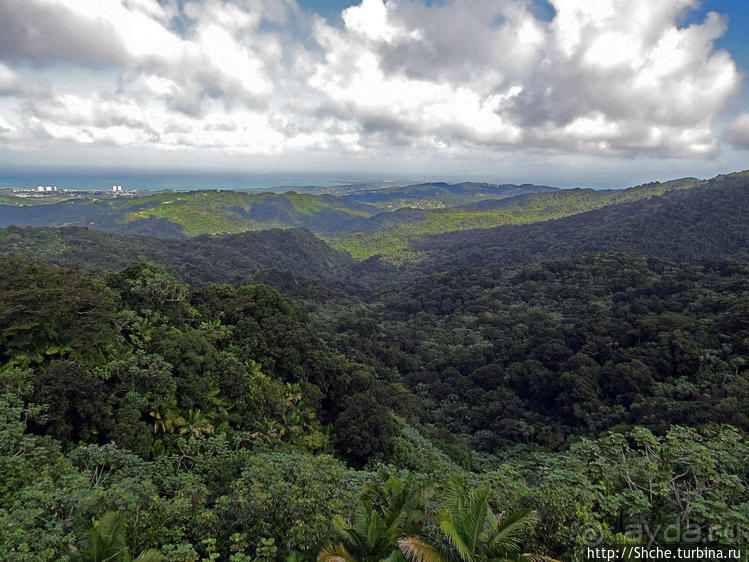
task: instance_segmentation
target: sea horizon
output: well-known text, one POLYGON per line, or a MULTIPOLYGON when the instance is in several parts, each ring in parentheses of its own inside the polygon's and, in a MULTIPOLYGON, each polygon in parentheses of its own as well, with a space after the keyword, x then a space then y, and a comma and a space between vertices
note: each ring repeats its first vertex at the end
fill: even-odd
POLYGON ((419 178, 398 179, 350 174, 320 173, 280 173, 218 172, 137 171, 104 170, 90 171, 51 170, 37 171, 16 171, 0 170, 0 189, 22 188, 33 189, 40 185, 47 186, 56 186, 60 189, 81 190, 110 190, 113 185, 121 185, 124 190, 146 191, 219 189, 234 190, 250 190, 267 188, 304 187, 328 187, 359 184, 376 185, 401 185, 412 182, 427 181, 419 178))

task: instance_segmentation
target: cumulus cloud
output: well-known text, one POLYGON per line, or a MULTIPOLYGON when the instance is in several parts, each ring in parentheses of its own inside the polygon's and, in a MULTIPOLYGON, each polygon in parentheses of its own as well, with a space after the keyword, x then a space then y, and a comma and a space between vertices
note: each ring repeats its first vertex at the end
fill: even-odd
POLYGON ((742 148, 749 149, 749 113, 744 112, 734 118, 725 130, 725 139, 738 147, 742 148))
POLYGON ((4 119, 2 115, 0 115, 0 136, 7 136, 16 133, 16 128, 11 125, 4 119))
MULTIPOLYGON (((339 24, 305 12, 292 0, 0 0, 0 92, 19 96, 18 134, 38 135, 62 142, 150 147, 166 150, 206 149, 241 154, 282 154, 286 151, 307 150, 359 153, 407 149, 445 155, 522 150, 601 155, 653 154, 683 157, 710 157, 719 149, 713 121, 739 87, 740 75, 729 53, 715 50, 713 42, 725 32, 727 22, 715 12, 688 27, 677 24, 698 0, 550 0, 556 12, 550 22, 536 17, 528 0, 450 0, 428 4, 422 0, 365 0, 344 10, 339 24), (50 83, 49 91, 20 95, 21 76, 29 64, 50 83), (91 87, 65 88, 67 72, 79 73, 91 87), (104 68, 116 74, 115 83, 97 80, 104 68)), ((747 122, 736 120, 725 136, 738 144, 747 122)))
POLYGON ((539 21, 524 1, 453 0, 436 5, 405 1, 365 0, 343 13, 343 29, 319 21, 315 35, 325 50, 325 61, 318 66, 309 84, 329 97, 331 104, 360 121, 363 134, 368 130, 410 132, 414 141, 446 146, 468 144, 498 148, 524 147, 604 154, 628 154, 646 150, 674 156, 709 156, 718 149, 711 122, 739 86, 739 74, 729 53, 713 50, 713 41, 725 31, 725 24, 719 15, 710 12, 705 21, 682 29, 677 26, 679 15, 696 4, 693 0, 666 0, 656 3, 646 0, 552 0, 557 16, 549 23, 539 21))
POLYGON ((280 151, 281 136, 270 126, 265 115, 243 112, 228 115, 222 110, 213 111, 199 118, 176 114, 159 105, 141 106, 126 96, 88 97, 66 95, 48 99, 33 100, 27 109, 30 116, 28 126, 35 136, 84 144, 106 144, 122 146, 151 146, 164 150, 176 150, 190 148, 218 149, 238 153, 271 153, 280 151))
POLYGON ((229 104, 238 102, 261 106, 273 92, 273 83, 268 70, 278 64, 282 49, 274 34, 265 33, 258 28, 263 19, 280 22, 294 6, 284 2, 244 2, 243 6, 216 0, 179 4, 175 2, 163 3, 153 0, 0 0, 0 57, 10 61, 27 60, 41 67, 62 63, 87 67, 115 66, 121 69, 121 89, 129 91, 134 97, 143 94, 161 98, 174 110, 197 116, 201 114, 205 100, 220 99, 229 104))
POLYGON ((1 63, 0 64, 0 95, 15 93, 20 89, 20 80, 17 73, 15 71, 1 63))
POLYGON ((65 4, 31 0, 0 0, 0 56, 8 60, 27 60, 36 63, 45 63, 67 61, 98 66, 120 62, 125 55, 125 45, 119 41, 112 22, 96 17, 82 17, 68 8, 65 4))

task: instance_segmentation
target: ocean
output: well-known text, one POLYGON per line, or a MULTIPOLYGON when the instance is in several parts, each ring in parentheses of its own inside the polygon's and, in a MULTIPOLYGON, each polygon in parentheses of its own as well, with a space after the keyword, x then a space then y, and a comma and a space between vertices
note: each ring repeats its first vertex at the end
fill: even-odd
POLYGON ((121 185, 124 190, 155 190, 174 189, 178 190, 223 189, 236 190, 269 187, 312 186, 326 187, 335 185, 391 183, 387 178, 365 177, 347 174, 323 173, 286 173, 199 172, 165 171, 98 170, 85 172, 65 170, 25 171, 0 170, 0 187, 34 188, 39 185, 56 185, 60 189, 108 190, 114 185, 121 185))

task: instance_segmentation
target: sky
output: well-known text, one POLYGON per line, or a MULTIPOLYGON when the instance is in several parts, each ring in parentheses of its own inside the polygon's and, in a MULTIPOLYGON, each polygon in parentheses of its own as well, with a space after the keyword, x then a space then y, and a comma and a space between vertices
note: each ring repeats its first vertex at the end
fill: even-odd
POLYGON ((749 27, 749 7, 740 0, 363 0, 355 3, 342 0, 0 0, 0 177, 33 183, 34 175, 133 173, 163 177, 169 172, 221 177, 233 174, 272 178, 410 178, 417 180, 473 180, 570 186, 619 187, 687 176, 705 177, 748 168, 749 144, 749 45, 741 32, 749 27))

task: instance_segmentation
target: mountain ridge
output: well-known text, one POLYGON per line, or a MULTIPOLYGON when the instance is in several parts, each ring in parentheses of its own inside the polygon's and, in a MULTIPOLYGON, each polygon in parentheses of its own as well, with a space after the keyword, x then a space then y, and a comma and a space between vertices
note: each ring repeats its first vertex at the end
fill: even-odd
MULTIPOLYGON (((382 286, 403 279, 466 267, 500 267, 574 255, 619 252, 639 254, 686 262, 701 262, 717 259, 749 260, 749 237, 744 220, 749 212, 749 177, 738 175, 713 179, 693 189, 678 190, 602 207, 553 220, 427 235, 413 235, 410 245, 397 250, 414 253, 414 258, 397 267, 378 256, 357 260, 306 229, 275 229, 224 235, 207 235, 178 239, 162 239, 145 236, 110 233, 79 227, 11 227, 0 230, 0 255, 28 255, 55 265, 81 265, 95 271, 115 271, 133 261, 145 261, 158 264, 186 281, 199 284, 211 282, 237 283, 249 275, 264 269, 287 270, 293 273, 340 284, 382 286)), ((513 205, 510 199, 483 204, 506 208, 513 205)), ((424 214, 424 210, 402 209, 400 214, 424 214)), ((553 195, 563 199, 575 193, 559 191, 553 195)))

